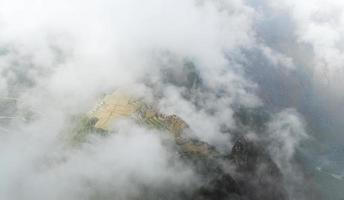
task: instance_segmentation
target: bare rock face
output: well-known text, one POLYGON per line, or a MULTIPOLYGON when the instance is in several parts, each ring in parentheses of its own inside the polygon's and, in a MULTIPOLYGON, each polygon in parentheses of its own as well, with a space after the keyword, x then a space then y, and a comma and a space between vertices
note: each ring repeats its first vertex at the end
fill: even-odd
POLYGON ((82 119, 82 128, 78 128, 76 138, 79 139, 89 132, 97 132, 103 134, 111 133, 110 127, 117 120, 123 118, 130 118, 138 123, 148 127, 158 129, 171 135, 181 160, 193 168, 200 178, 199 186, 191 191, 181 191, 180 194, 176 191, 172 189, 166 192, 158 191, 150 192, 149 199, 175 199, 198 200, 223 200, 227 199, 254 200, 286 200, 287 196, 283 188, 283 178, 278 167, 264 150, 258 143, 251 141, 244 137, 239 137, 232 148, 231 152, 228 155, 219 153, 214 147, 202 141, 187 136, 187 131, 192 131, 184 120, 175 115, 164 115, 152 107, 137 99, 132 98, 122 94, 115 93, 111 95, 108 95, 100 102, 96 106, 87 116, 82 119), (229 168, 233 169, 230 173, 224 169, 229 168))

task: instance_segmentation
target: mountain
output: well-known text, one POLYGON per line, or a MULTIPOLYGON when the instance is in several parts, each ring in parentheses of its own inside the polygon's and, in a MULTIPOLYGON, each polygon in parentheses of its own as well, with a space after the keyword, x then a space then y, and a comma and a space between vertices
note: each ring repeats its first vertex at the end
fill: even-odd
POLYGON ((283 177, 279 169, 264 149, 262 145, 243 136, 238 136, 230 152, 226 153, 221 153, 214 147, 196 138, 190 136, 191 129, 185 121, 176 115, 167 115, 160 113, 157 109, 141 100, 122 93, 116 92, 110 95, 106 95, 89 113, 79 119, 79 125, 74 129, 75 135, 73 140, 80 143, 87 134, 96 133, 104 135, 111 134, 111 126, 119 120, 127 118, 133 120, 139 124, 154 129, 162 130, 159 132, 168 134, 174 144, 176 152, 180 159, 188 165, 192 167, 193 171, 201 177, 199 185, 193 187, 192 191, 186 191, 182 189, 175 189, 169 188, 162 191, 157 191, 153 189, 147 189, 145 194, 143 194, 142 199, 179 199, 202 200, 214 199, 218 200, 227 199, 256 200, 283 200, 288 199, 285 189, 283 187, 283 177))

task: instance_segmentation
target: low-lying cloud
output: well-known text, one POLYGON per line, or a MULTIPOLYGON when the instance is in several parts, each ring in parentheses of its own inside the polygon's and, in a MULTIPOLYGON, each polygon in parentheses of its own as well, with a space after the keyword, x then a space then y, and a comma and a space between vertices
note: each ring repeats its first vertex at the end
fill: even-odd
MULTIPOLYGON (((310 87, 319 100, 309 102, 326 104, 333 103, 327 111, 339 116, 337 109, 342 101, 341 85, 336 80, 340 81, 342 76, 342 4, 332 0, 324 9, 322 1, 262 1, 220 0, 216 1, 200 0, 160 0, 96 1, 39 1, 1 0, 0 5, 0 102, 5 105, 0 111, 2 118, 0 133, 0 199, 108 199, 114 196, 118 199, 138 198, 144 184, 158 189, 164 185, 172 185, 185 189, 197 179, 191 168, 181 162, 158 131, 144 128, 132 122, 121 122, 114 126, 114 134, 106 138, 90 136, 87 142, 78 147, 67 147, 64 135, 72 116, 88 112, 102 95, 119 89, 155 105, 162 113, 176 114, 185 120, 192 130, 192 136, 212 145, 222 152, 227 152, 232 146, 233 139, 232 130, 239 130, 234 114, 238 108, 266 108, 273 118, 267 124, 267 134, 255 132, 256 137, 265 136, 270 142, 269 148, 272 157, 286 175, 293 178, 303 171, 296 166, 293 158, 300 143, 307 138, 307 125, 318 112, 308 112, 306 93, 310 87), (289 36, 276 39, 274 35, 280 31, 272 26, 276 21, 286 25, 289 36), (309 88, 294 86, 305 79, 309 80, 309 88), (304 58, 294 52, 306 53, 304 58)), ((296 195, 291 187, 290 197, 306 198, 306 195, 296 195)), ((291 185, 302 179, 289 179, 285 185, 291 185)))

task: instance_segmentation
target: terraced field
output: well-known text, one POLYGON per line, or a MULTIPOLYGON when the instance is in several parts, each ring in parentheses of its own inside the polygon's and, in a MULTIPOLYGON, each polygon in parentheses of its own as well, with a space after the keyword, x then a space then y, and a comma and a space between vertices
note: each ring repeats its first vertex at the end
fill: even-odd
POLYGON ((115 93, 106 96, 95 106, 96 107, 87 114, 88 118, 95 120, 94 128, 106 131, 110 131, 111 125, 122 118, 131 118, 147 127, 162 130, 172 135, 177 145, 181 148, 182 152, 204 155, 217 154, 215 150, 207 144, 203 142, 194 139, 188 138, 184 132, 189 129, 189 128, 186 122, 176 115, 167 115, 159 113, 156 109, 139 100, 120 93, 115 93))

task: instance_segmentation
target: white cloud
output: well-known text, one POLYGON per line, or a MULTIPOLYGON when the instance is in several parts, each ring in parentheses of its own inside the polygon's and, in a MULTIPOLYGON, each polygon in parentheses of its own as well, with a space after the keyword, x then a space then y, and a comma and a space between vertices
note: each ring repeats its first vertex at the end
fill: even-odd
POLYGON ((303 192, 297 192, 304 190, 306 181, 303 176, 302 171, 296 163, 294 159, 295 154, 297 149, 302 141, 308 138, 306 131, 305 124, 303 120, 299 114, 293 109, 287 109, 276 114, 273 118, 268 124, 268 138, 269 142, 268 149, 271 156, 278 166, 284 176, 283 176, 285 184, 286 189, 290 198, 293 199, 306 199, 307 194, 303 192))
POLYGON ((161 103, 163 111, 179 114, 186 119, 201 138, 215 144, 229 144, 229 136, 223 136, 220 130, 221 124, 233 125, 231 104, 236 103, 253 106, 259 103, 258 99, 247 90, 254 88, 227 59, 226 55, 254 44, 254 33, 251 25, 255 12, 241 1, 215 1, 169 0, 165 1, 151 0, 145 2, 135 0, 119 1, 39 1, 1 0, 0 5, 0 45, 6 52, 0 55, 1 93, 17 97, 20 109, 30 109, 39 114, 32 122, 13 121, 8 132, 1 132, 1 181, 0 197, 4 199, 82 199, 88 198, 98 192, 103 195, 115 193, 120 198, 127 198, 131 195, 136 195, 143 183, 157 188, 166 183, 183 186, 193 180, 191 170, 179 165, 169 150, 161 144, 161 139, 156 132, 131 125, 119 124, 117 128, 118 133, 106 139, 92 140, 90 144, 75 150, 67 149, 60 135, 68 124, 70 115, 87 112, 101 93, 109 93, 118 88, 125 88, 151 100, 154 88, 150 88, 144 85, 145 81, 161 80, 161 66, 156 56, 167 52, 174 56, 178 64, 172 67, 178 70, 183 68, 184 63, 178 61, 187 59, 193 61, 200 74, 203 84, 212 91, 204 94, 204 108, 197 110, 192 103, 185 101, 180 94, 183 88, 178 88, 171 95, 172 84, 159 84, 164 95, 161 103), (177 165, 171 168, 169 159, 174 159, 177 165), (222 98, 215 97, 217 92, 222 92, 222 98), (214 109, 215 113, 207 112, 206 109, 214 109), (172 99, 176 104, 168 107, 172 99), (23 76, 28 83, 23 83, 23 76))
MULTIPOLYGON (((246 59, 242 50, 258 49, 273 66, 283 66, 296 71, 299 67, 293 57, 273 48, 263 41, 257 41, 256 20, 263 20, 256 10, 240 0, 219 0, 215 1, 201 0, 143 0, 102 0, 98 1, 80 0, 42 1, 0 0, 0 91, 2 95, 18 97, 19 109, 30 108, 40 115, 30 124, 14 121, 8 127, 11 134, 6 131, 0 132, 1 150, 0 161, 3 165, 0 174, 6 181, 0 181, 0 195, 6 199, 25 199, 56 198, 71 199, 86 198, 94 190, 86 191, 79 184, 90 181, 95 190, 103 188, 102 192, 109 192, 111 187, 122 190, 123 199, 130 193, 122 188, 135 185, 125 180, 134 175, 144 183, 159 184, 170 180, 177 184, 184 184, 186 179, 191 177, 190 173, 178 175, 177 169, 169 169, 168 162, 172 157, 161 143, 161 138, 156 136, 154 131, 122 124, 116 126, 120 134, 111 136, 106 140, 95 140, 78 150, 63 149, 65 144, 58 138, 68 122, 70 115, 87 112, 102 93, 110 93, 119 87, 134 94, 156 104, 163 113, 177 114, 187 121, 196 136, 220 148, 229 148, 231 136, 222 134, 222 128, 236 128, 232 106, 256 107, 263 104, 254 91, 260 87, 245 77, 245 63, 238 62, 246 59), (194 96, 189 99, 185 97, 189 91, 184 85, 174 84, 165 80, 163 70, 172 68, 180 84, 186 61, 193 63, 202 83, 202 90, 192 90, 194 96), (18 181, 23 179, 21 187, 16 188, 18 181), (113 182, 115 175, 119 180, 113 182)), ((281 0, 272 2, 274 10, 286 9, 296 24, 295 34, 298 42, 311 45, 314 55, 312 62, 317 80, 327 79, 333 92, 342 89, 344 57, 343 52, 343 4, 339 1, 288 1, 281 0)), ((303 122, 295 111, 288 110, 274 116, 269 124, 270 138, 275 142, 271 147, 275 159, 282 167, 287 169, 297 147, 302 139, 306 138, 303 122)), ((340 97, 344 93, 332 92, 340 97)), ((259 62, 255 71, 259 72, 259 62)))
POLYGON ((343 92, 337 92, 342 90, 344 71, 344 40, 343 36, 344 32, 344 3, 341 1, 332 0, 328 1, 321 0, 289 1, 280 0, 271 2, 274 7, 281 10, 287 10, 296 26, 294 32, 297 37, 297 41, 301 44, 306 44, 311 46, 314 55, 309 62, 311 63, 309 67, 314 74, 315 83, 324 96, 330 95, 331 97, 340 101, 343 97, 343 92))

